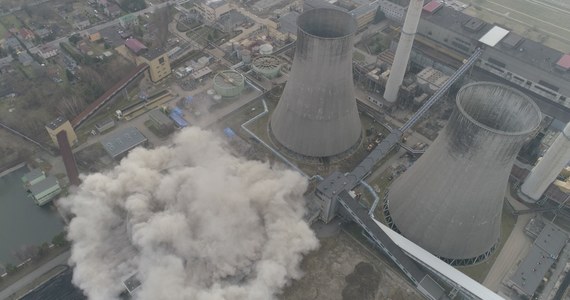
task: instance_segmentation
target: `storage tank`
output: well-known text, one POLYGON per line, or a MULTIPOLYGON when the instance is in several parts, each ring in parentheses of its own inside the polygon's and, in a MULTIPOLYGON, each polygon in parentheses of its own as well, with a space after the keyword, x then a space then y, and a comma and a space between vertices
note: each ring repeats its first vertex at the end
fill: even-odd
POLYGON ((503 201, 513 163, 521 147, 532 132, 537 129, 541 121, 541 113, 536 104, 528 97, 517 90, 500 84, 484 82, 465 85, 457 94, 454 110, 447 125, 428 149, 417 161, 392 184, 384 202, 384 215, 389 224, 409 239, 433 254, 454 265, 466 265, 480 262, 489 256, 495 248, 499 239, 503 201))
POLYGON ((259 51, 260 55, 269 55, 273 53, 273 46, 270 44, 264 44, 259 47, 259 51))
POLYGON ((361 124, 358 113, 354 91, 352 69, 353 37, 357 28, 356 22, 350 14, 339 10, 326 8, 308 10, 299 16, 297 22, 297 33, 296 50, 289 78, 278 104, 271 117, 270 127, 275 141, 296 154, 309 157, 327 157, 336 156, 352 149, 358 142, 361 136, 361 124))
POLYGON ((223 97, 234 97, 239 95, 243 91, 245 82, 244 76, 238 72, 233 70, 227 70, 217 73, 214 77, 214 82, 213 84, 215 92, 219 95, 223 97))
POLYGON ((281 66, 281 61, 278 57, 270 55, 263 55, 257 57, 252 60, 252 69, 257 73, 267 78, 274 78, 278 76, 281 66))
POLYGON ((251 51, 246 49, 242 50, 241 51, 241 59, 244 64, 250 64, 252 60, 251 51))

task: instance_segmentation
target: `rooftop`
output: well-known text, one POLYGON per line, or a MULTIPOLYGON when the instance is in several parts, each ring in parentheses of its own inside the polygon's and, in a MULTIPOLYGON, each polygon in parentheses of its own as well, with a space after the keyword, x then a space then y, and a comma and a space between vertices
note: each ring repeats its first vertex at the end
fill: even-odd
POLYGON ((452 8, 444 6, 432 14, 422 14, 422 19, 431 22, 444 28, 447 28, 452 31, 471 39, 478 40, 494 26, 479 19, 467 15, 452 8))
POLYGON ((494 26, 492 29, 487 32, 484 36, 479 39, 479 42, 483 43, 492 47, 496 46, 500 41, 508 35, 509 31, 505 29, 498 26, 494 26))
POLYGON ((54 130, 56 129, 67 121, 68 120, 63 117, 64 116, 60 116, 53 121, 46 125, 49 129, 54 130))
POLYGON ((568 240, 568 235, 562 230, 558 227, 551 224, 547 222, 544 228, 536 239, 534 243, 535 245, 547 253, 551 258, 557 258, 559 253, 566 244, 568 240))
POLYGON ((226 1, 222 0, 215 0, 217 1, 208 0, 207 2, 206 0, 206 5, 214 9, 215 9, 222 6, 226 4, 226 1))
POLYGON ((148 60, 153 60, 158 57, 161 56, 167 52, 164 48, 155 48, 151 49, 146 49, 148 50, 144 52, 140 55, 142 56, 148 60))
POLYGON ((524 260, 519 265, 515 273, 511 279, 512 283, 525 295, 532 296, 535 292, 547 271, 548 271, 554 262, 555 260, 545 255, 545 254, 542 250, 534 246, 533 246, 524 260))
POLYGON ((34 196, 40 194, 46 190, 47 190, 55 186, 59 186, 59 183, 56 177, 52 176, 50 176, 45 179, 33 185, 29 188, 31 192, 34 196))
POLYGON ((429 13, 433 13, 435 12, 443 6, 443 4, 435 0, 434 0, 424 5, 423 10, 424 11, 429 13))
POLYGON ((23 176, 22 180, 26 182, 30 182, 40 177, 44 176, 44 172, 41 169, 37 168, 38 169, 34 169, 27 173, 23 176))
POLYGON ((149 49, 143 44, 143 43, 138 40, 134 38, 130 38, 124 41, 125 46, 133 52, 138 55, 142 53, 142 51, 149 49))
POLYGON ((570 54, 565 54, 558 60, 557 65, 560 67, 566 70, 569 70, 570 68, 570 54))
POLYGON ((101 140, 100 142, 106 151, 111 157, 115 158, 144 143, 148 140, 139 130, 134 127, 127 127, 127 128, 115 131, 101 140))

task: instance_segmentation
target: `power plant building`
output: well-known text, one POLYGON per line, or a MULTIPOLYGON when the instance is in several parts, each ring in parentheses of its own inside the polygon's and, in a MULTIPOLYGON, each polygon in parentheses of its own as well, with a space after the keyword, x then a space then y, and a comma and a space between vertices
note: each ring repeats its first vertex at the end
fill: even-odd
POLYGON ((446 262, 456 265, 466 265, 481 261, 488 257, 495 248, 499 239, 503 201, 511 169, 517 154, 526 139, 540 125, 541 113, 536 104, 528 97, 516 90, 499 84, 483 82, 464 86, 457 94, 456 107, 447 125, 422 157, 418 160, 392 184, 384 202, 384 213, 386 220, 406 237, 446 262))
POLYGON ((543 194, 554 180, 555 180, 562 169, 567 166, 567 165, 570 160, 570 124, 567 124, 563 131, 557 138, 542 158, 532 170, 521 187, 521 192, 530 198, 535 201, 539 200, 543 194))
POLYGON ((60 132, 65 131, 69 142, 71 146, 75 145, 78 141, 77 136, 70 122, 65 118, 60 116, 58 118, 46 125, 46 129, 52 141, 55 145, 59 147, 57 138, 57 134, 60 132))
POLYGON ((308 157, 331 157, 345 153, 356 145, 361 137, 361 124, 356 103, 352 73, 353 36, 356 30, 356 23, 350 14, 336 9, 322 8, 307 11, 299 16, 297 34, 296 50, 289 78, 279 102, 271 117, 270 126, 273 137, 276 142, 296 154, 308 157))

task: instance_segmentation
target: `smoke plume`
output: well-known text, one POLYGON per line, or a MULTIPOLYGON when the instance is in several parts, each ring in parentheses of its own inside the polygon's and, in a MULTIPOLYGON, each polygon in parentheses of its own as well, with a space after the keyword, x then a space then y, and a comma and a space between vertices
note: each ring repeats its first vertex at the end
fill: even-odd
POLYGON ((153 149, 135 149, 112 170, 85 176, 79 189, 60 201, 63 208, 75 215, 69 226, 68 236, 72 243, 71 262, 74 266, 74 284, 81 288, 90 299, 99 300, 117 299, 123 288, 122 281, 135 272, 142 285, 136 291, 136 299, 259 300, 273 299, 290 280, 300 278, 302 273, 299 267, 302 255, 316 248, 319 242, 302 218, 305 211, 302 195, 307 186, 306 180, 297 173, 287 170, 278 170, 267 163, 242 159, 231 154, 222 139, 209 132, 190 127, 177 135, 172 146, 153 149))

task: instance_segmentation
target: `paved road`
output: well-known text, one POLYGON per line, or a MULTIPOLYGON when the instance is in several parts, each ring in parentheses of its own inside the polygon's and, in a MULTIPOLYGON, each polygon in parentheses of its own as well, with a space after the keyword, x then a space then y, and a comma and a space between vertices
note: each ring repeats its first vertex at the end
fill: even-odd
MULTIPOLYGON (((517 264, 522 259, 526 256, 533 241, 524 233, 524 228, 533 216, 529 214, 519 215, 511 233, 504 245, 495 262, 484 280, 483 285, 494 291, 498 291, 500 288, 502 283, 517 264)), ((507 190, 506 194, 511 204, 516 209, 528 209, 524 205, 511 197, 509 191, 507 190)))
POLYGON ((55 267, 59 265, 66 265, 70 257, 71 253, 70 251, 66 251, 38 268, 25 276, 16 282, 0 292, 0 299, 6 299, 13 294, 19 291, 25 287, 30 284, 39 277, 49 271, 55 267))

